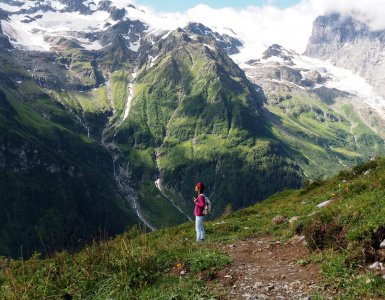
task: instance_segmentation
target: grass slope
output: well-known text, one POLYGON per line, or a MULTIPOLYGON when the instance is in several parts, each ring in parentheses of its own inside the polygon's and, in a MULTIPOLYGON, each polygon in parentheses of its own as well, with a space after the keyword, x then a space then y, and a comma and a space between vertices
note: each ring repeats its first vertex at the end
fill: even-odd
MULTIPOLYGON (((336 291, 335 299, 359 299, 385 296, 385 280, 376 274, 362 267, 378 259, 380 240, 385 238, 384 226, 385 222, 385 159, 379 159, 355 167, 323 182, 315 182, 301 190, 287 190, 251 207, 206 223, 207 241, 203 244, 195 245, 193 224, 189 223, 147 234, 137 229, 133 229, 111 241, 98 242, 74 255, 62 252, 49 259, 41 260, 37 255, 27 261, 1 259, 2 270, 0 274, 0 296, 4 299, 17 299, 71 297, 75 299, 188 299, 218 297, 202 278, 206 278, 231 262, 228 256, 216 250, 216 243, 230 243, 235 240, 261 236, 268 234, 274 239, 285 241, 297 233, 304 233, 309 247, 314 250, 311 255, 299 260, 298 264, 305 264, 312 261, 320 264, 327 285, 336 291), (273 226, 271 220, 277 215, 300 218, 290 227, 287 223, 273 226), (317 208, 317 204, 331 198, 332 203, 322 208, 317 208), (178 274, 181 269, 187 269, 188 273, 182 277, 178 274)), ((328 299, 323 294, 316 294, 313 299, 328 299)))
POLYGON ((338 113, 314 95, 294 90, 290 94, 280 93, 272 93, 266 96, 270 99, 265 107, 266 117, 272 124, 275 136, 286 144, 290 146, 290 154, 300 165, 307 177, 314 178, 331 176, 342 170, 364 161, 371 157, 381 156, 385 155, 385 147, 384 140, 360 119, 349 105, 344 105, 340 108, 338 113))

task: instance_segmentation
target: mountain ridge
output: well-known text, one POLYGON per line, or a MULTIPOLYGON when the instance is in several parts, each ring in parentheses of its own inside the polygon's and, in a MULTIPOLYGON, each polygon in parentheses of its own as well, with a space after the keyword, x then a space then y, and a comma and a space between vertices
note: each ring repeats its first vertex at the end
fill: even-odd
MULTIPOLYGON (((108 172, 104 171, 119 197, 115 200, 122 206, 129 204, 127 211, 135 211, 138 217, 152 228, 179 223, 192 213, 191 204, 184 200, 190 192, 194 176, 203 171, 203 179, 212 177, 210 172, 228 172, 233 164, 242 163, 245 158, 252 162, 263 153, 275 153, 276 157, 266 160, 260 171, 275 164, 275 170, 287 174, 281 188, 288 182, 293 186, 299 186, 301 180, 298 175, 290 176, 299 172, 294 163, 285 161, 281 146, 267 140, 255 145, 255 153, 251 157, 242 145, 246 137, 252 145, 259 129, 264 136, 262 126, 255 126, 258 114, 256 95, 241 71, 220 47, 214 37, 197 36, 180 28, 166 36, 162 32, 152 44, 153 36, 149 35, 149 41, 143 40, 141 56, 127 48, 126 39, 118 34, 116 38, 116 43, 99 52, 75 48, 65 40, 57 40, 60 46, 59 51, 46 53, 12 49, 10 61, 4 52, 2 73, 7 83, 1 87, 10 94, 14 88, 17 92, 16 101, 11 103, 18 106, 29 93, 31 100, 21 105, 22 109, 34 108, 37 122, 27 123, 42 130, 38 124, 43 119, 63 127, 71 126, 71 130, 78 133, 85 144, 91 143, 101 150, 102 145, 113 158, 104 161, 112 163, 108 172), (211 153, 212 158, 202 157, 201 167, 195 166, 187 174, 181 186, 173 181, 175 169, 172 165, 187 146, 185 137, 177 145, 165 144, 157 153, 156 148, 163 144, 163 127, 157 127, 159 113, 153 123, 146 124, 145 128, 151 129, 143 136, 142 143, 148 148, 138 147, 138 140, 127 149, 130 143, 116 144, 114 139, 121 140, 122 132, 135 109, 137 85, 147 76, 158 76, 162 73, 180 87, 176 90, 169 85, 171 99, 179 98, 183 104, 185 95, 197 89, 198 96, 187 97, 185 103, 188 107, 181 109, 180 113, 191 115, 190 107, 196 106, 192 102, 196 98, 203 109, 207 93, 213 93, 210 102, 205 106, 210 108, 205 117, 212 122, 208 131, 201 119, 200 131, 210 136, 215 133, 231 134, 228 139, 219 135, 205 141, 204 136, 194 141, 201 149, 198 154, 203 156, 212 142, 233 143, 228 145, 244 156, 241 161, 235 154, 223 151, 224 144, 215 152, 211 153), (209 63, 210 68, 205 70, 201 61, 196 57, 199 73, 204 76, 208 71, 215 84, 197 88, 207 79, 203 77, 194 82, 175 77, 179 73, 190 74, 191 63, 189 51, 202 53, 209 63), (69 124, 64 117, 59 118, 46 107, 60 107, 59 111, 71 119, 69 124), (220 110, 215 109, 216 95, 220 92, 225 101, 220 110), (158 172, 164 192, 160 193, 155 184, 158 172), (221 92, 222 86, 232 93, 231 99, 221 92), (179 58, 170 58, 171 50, 178 54, 179 58), (154 51, 152 59, 144 51, 154 51), (159 74, 150 72, 159 67, 159 74), (40 105, 39 94, 45 99, 40 105), (164 167, 159 172, 158 162, 164 167), (246 93, 239 99, 237 93, 246 93), (163 215, 162 221, 158 219, 159 213, 163 215), (152 135, 155 139, 147 145, 152 135), (110 125, 110 130, 103 131, 110 125), (135 69, 138 73, 134 79, 135 69), (154 160, 158 152, 160 156, 154 160)), ((230 199, 234 207, 241 207, 255 200, 243 195, 238 199, 230 199)), ((174 123, 171 138, 182 136, 190 137, 190 133, 181 131, 180 124, 174 123)), ((224 189, 217 187, 217 197, 225 193, 231 198, 234 190, 228 184, 224 189)), ((273 184, 267 184, 260 198, 278 189, 273 184)), ((227 198, 220 201, 216 207, 217 215, 226 205, 227 198)), ((170 119, 174 104, 170 107, 162 126, 170 119)), ((258 165, 254 163, 243 171, 249 174, 258 165)), ((123 224, 137 223, 137 218, 130 217, 123 224)), ((49 169, 58 174, 64 171, 56 166, 49 169)), ((167 89, 159 80, 159 93, 167 89)), ((58 248, 65 247, 68 239, 64 238, 58 248)), ((6 250, 7 255, 16 255, 16 250, 6 250)), ((139 31, 143 30, 142 23, 134 23, 139 31)), ((63 191, 64 196, 71 187, 69 184, 63 191)), ((39 250, 42 246, 36 242, 33 247, 39 250)), ((53 218, 61 214, 57 211, 53 211, 53 218)), ((27 257, 33 250, 23 252, 27 257)), ((78 161, 78 168, 86 167, 78 161)), ((30 122, 26 113, 24 122, 30 122)), ((188 121, 184 128, 190 130, 188 121)), ((216 184, 212 184, 214 194, 216 184)), ((252 175, 261 177, 262 173, 252 175)), ((136 131, 136 136, 142 131, 136 131)), ((185 120, 181 117, 178 122, 185 120)))

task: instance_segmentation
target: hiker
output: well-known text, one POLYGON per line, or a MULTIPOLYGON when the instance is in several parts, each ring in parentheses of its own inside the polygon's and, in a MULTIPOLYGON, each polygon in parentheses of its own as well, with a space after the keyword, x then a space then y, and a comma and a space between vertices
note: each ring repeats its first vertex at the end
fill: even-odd
POLYGON ((193 200, 195 204, 195 208, 194 212, 196 220, 195 226, 196 230, 196 241, 199 242, 203 241, 205 237, 204 224, 203 225, 204 215, 203 211, 205 207, 205 197, 203 194, 204 190, 204 186, 202 182, 198 182, 195 188, 196 193, 197 191, 198 197, 194 197, 193 200))

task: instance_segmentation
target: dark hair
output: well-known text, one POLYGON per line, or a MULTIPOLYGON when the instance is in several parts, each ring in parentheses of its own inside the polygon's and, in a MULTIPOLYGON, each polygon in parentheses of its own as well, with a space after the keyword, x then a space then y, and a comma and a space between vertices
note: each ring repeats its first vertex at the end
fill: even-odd
POLYGON ((202 194, 205 188, 204 184, 202 182, 198 182, 197 187, 202 194))

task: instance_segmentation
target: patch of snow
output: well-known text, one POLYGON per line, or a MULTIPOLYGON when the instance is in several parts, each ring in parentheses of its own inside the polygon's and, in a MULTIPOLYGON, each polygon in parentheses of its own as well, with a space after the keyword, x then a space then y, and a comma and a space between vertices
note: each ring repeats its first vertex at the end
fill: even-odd
POLYGON ((131 101, 133 97, 133 81, 135 80, 137 73, 133 73, 132 75, 132 79, 129 85, 129 94, 127 99, 126 102, 124 114, 122 122, 124 122, 128 116, 130 109, 131 105, 131 101))
POLYGON ((51 7, 55 10, 61 10, 66 8, 65 4, 64 4, 59 1, 51 1, 51 7))
POLYGON ((213 51, 215 50, 213 46, 203 43, 205 44, 203 45, 213 51))
MULTIPOLYGON (((321 84, 316 84, 314 88, 321 87, 323 86, 332 89, 340 90, 356 96, 358 101, 361 101, 373 109, 378 112, 379 116, 385 119, 385 99, 381 97, 365 79, 359 75, 349 70, 337 67, 331 63, 290 52, 286 52, 294 57, 292 59, 294 66, 289 66, 289 67, 300 71, 303 78, 308 71, 314 70, 319 72, 324 79, 326 79, 325 83, 321 84)), ((286 65, 283 59, 274 56, 266 60, 261 59, 261 63, 275 62, 286 65)), ((248 76, 252 76, 252 74, 246 70, 255 68, 255 66, 247 65, 244 61, 239 63, 239 66, 244 70, 248 76)), ((295 85, 301 89, 310 89, 297 85, 295 85)), ((260 58, 262 54, 259 56, 257 55, 253 58, 260 58)), ((242 57, 242 53, 238 58, 242 57)), ((236 56, 232 56, 233 60, 236 56)))
MULTIPOLYGON (((138 41, 134 42, 135 43, 130 43, 129 48, 132 51, 137 52, 139 49, 141 44, 141 40, 142 38, 139 34, 135 34, 139 37, 138 41)), ((127 36, 126 35, 125 39, 129 40, 129 37, 127 36)))
POLYGON ((41 29, 45 29, 49 33, 65 32, 74 31, 93 32, 97 30, 103 30, 105 22, 107 21, 111 23, 112 21, 110 17, 108 12, 101 11, 97 11, 90 15, 83 15, 77 12, 75 13, 71 13, 65 12, 61 13, 57 12, 48 12, 44 13, 43 18, 35 21, 34 25, 41 29))
POLYGON ((130 44, 129 49, 135 52, 137 52, 139 49, 140 45, 140 41, 136 41, 138 42, 132 43, 130 44))
MULTIPOLYGON (((118 22, 111 20, 108 12, 101 11, 97 11, 90 15, 83 15, 79 13, 73 13, 54 11, 42 12, 40 11, 35 14, 41 14, 42 18, 33 21, 29 23, 21 22, 25 19, 24 15, 20 15, 14 14, 9 17, 9 21, 2 21, 3 31, 10 39, 15 48, 30 50, 49 51, 50 45, 45 40, 46 37, 51 36, 67 36, 71 37, 73 33, 78 31, 85 32, 92 32, 105 30, 104 25, 108 21, 112 26, 118 22)), ((90 50, 100 49, 102 47, 96 43, 84 42, 86 43, 85 48, 89 47, 90 50)), ((58 8, 61 6, 54 1, 55 6, 58 8)))
POLYGON ((158 55, 155 57, 149 56, 150 67, 151 69, 154 65, 156 60, 158 59, 159 55, 158 55))
POLYGON ((285 63, 285 60, 283 58, 276 56, 270 56, 272 57, 268 57, 267 59, 261 59, 262 64, 263 63, 272 62, 285 63))
POLYGON ((385 117, 385 99, 380 96, 375 92, 373 87, 363 78, 359 75, 349 70, 337 67, 328 62, 304 56, 296 56, 292 61, 296 64, 296 68, 302 68, 316 70, 324 77, 328 79, 324 85, 328 88, 333 88, 353 94, 362 99, 364 102, 375 110, 379 112, 380 115, 385 117))
POLYGON ((129 93, 128 97, 126 101, 125 111, 124 114, 123 121, 125 121, 128 116, 130 109, 130 107, 131 101, 133 97, 133 83, 130 83, 129 86, 129 93))
POLYGON ((93 42, 88 41, 90 40, 82 39, 78 39, 78 40, 81 44, 86 50, 99 50, 103 48, 103 47, 98 40, 97 40, 93 42))
POLYGON ((20 6, 8 5, 10 4, 4 3, 0 3, 0 8, 9 12, 18 12, 21 8, 20 6))
POLYGON ((161 187, 160 178, 159 178, 154 182, 157 189, 161 192, 162 192, 161 187))
POLYGON ((25 49, 33 51, 49 51, 50 46, 44 39, 43 35, 39 34, 39 32, 31 30, 30 25, 25 23, 19 22, 17 26, 12 26, 10 22, 2 21, 1 23, 4 34, 8 36, 12 45, 17 49, 25 49))
POLYGON ((165 39, 170 35, 172 31, 171 30, 166 33, 166 34, 161 37, 161 39, 165 39))

